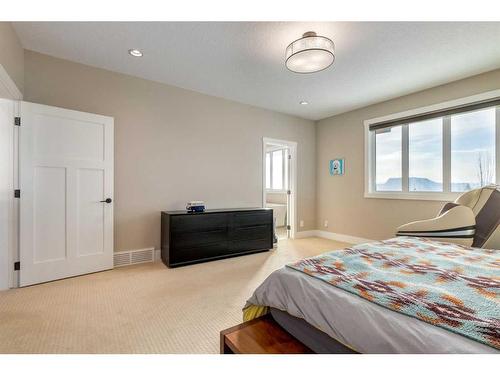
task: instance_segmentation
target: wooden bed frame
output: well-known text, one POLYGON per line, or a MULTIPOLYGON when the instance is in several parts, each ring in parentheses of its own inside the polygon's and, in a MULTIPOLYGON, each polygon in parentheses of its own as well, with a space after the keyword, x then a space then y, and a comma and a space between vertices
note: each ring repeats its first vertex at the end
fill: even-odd
POLYGON ((312 350, 307 347, 279 326, 269 313, 263 316, 227 329, 220 332, 220 354, 312 354, 312 350))
MULTIPOLYGON (((326 346, 324 341, 318 336, 313 336, 308 338, 311 347, 304 343, 291 332, 285 330, 279 322, 283 318, 275 317, 272 307, 270 312, 263 316, 227 329, 220 332, 220 354, 307 354, 311 353, 344 354, 360 354, 360 353, 346 346, 336 339, 329 337, 332 342, 326 346), (315 352, 314 347, 319 351, 315 352)), ((318 331, 322 335, 328 336, 325 333, 318 331)), ((285 311, 278 313, 288 315, 285 311)), ((297 318, 289 316, 292 320, 297 318)))

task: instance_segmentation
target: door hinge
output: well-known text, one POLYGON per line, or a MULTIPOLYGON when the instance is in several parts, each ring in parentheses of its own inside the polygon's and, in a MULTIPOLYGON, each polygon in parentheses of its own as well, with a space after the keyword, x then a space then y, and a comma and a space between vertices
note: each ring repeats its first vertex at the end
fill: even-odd
POLYGON ((14 125, 17 126, 21 126, 21 117, 15 117, 14 120, 14 125))
POLYGON ((291 159, 292 158, 290 153, 289 155, 288 153, 288 159, 291 159))
POLYGON ((14 270, 16 271, 20 270, 20 261, 16 261, 18 262, 14 262, 14 270))
POLYGON ((16 198, 20 198, 21 193, 20 189, 15 189, 14 192, 14 197, 16 198))
POLYGON ((286 226, 287 230, 291 230, 291 226, 289 225, 286 226))

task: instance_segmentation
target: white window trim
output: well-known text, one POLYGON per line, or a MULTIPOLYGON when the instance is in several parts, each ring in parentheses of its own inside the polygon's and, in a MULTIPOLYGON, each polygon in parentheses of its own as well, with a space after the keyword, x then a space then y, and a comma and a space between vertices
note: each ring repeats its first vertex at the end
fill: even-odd
POLYGON ((280 189, 266 189, 267 194, 268 193, 272 193, 270 194, 274 193, 279 194, 283 193, 283 194, 287 193, 288 190, 280 189))
MULTIPOLYGON (((372 124, 387 121, 395 120, 401 118, 418 115, 434 111, 443 110, 452 107, 470 104, 475 102, 492 99, 500 98, 500 89, 449 101, 375 118, 364 120, 365 165, 365 181, 364 198, 392 199, 426 200, 439 201, 454 201, 461 193, 456 193, 448 191, 440 192, 410 192, 406 191, 398 192, 384 192, 376 191, 375 186, 375 132, 370 132, 368 127, 372 124)), ((496 184, 500 184, 500 107, 496 108, 496 146, 495 150, 496 168, 496 184)), ((450 157, 447 152, 443 152, 443 184, 447 190, 451 178, 450 157)), ((449 118, 444 117, 443 130, 443 149, 446 150, 450 149, 449 138, 450 129, 449 118)), ((403 184, 407 184, 408 168, 408 163, 403 160, 403 169, 402 170, 403 184)), ((403 152, 403 159, 406 157, 403 152)), ((408 126, 403 124, 403 128, 408 126)))

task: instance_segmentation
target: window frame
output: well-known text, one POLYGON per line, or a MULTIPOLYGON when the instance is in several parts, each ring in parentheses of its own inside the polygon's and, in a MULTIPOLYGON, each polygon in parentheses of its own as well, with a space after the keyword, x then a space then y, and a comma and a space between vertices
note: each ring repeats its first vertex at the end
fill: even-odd
MULTIPOLYGON (((443 153, 442 157, 443 167, 443 192, 413 192, 408 189, 409 178, 408 124, 398 125, 402 127, 402 191, 376 191, 376 184, 375 131, 369 131, 370 125, 377 123, 405 118, 435 111, 444 110, 458 106, 466 105, 481 101, 500 98, 500 89, 467 97, 418 108, 385 116, 364 120, 365 160, 365 185, 364 198, 392 199, 428 200, 443 201, 453 201, 464 192, 451 192, 451 115, 443 115, 443 153)), ((500 184, 500 105, 496 105, 495 122, 495 170, 496 184, 500 184)))
POLYGON ((286 178, 285 167, 286 169, 286 162, 285 158, 286 156, 287 146, 282 148, 278 148, 270 150, 265 152, 265 158, 269 153, 270 157, 270 188, 266 187, 266 191, 272 193, 286 193, 288 190, 286 178), (282 154, 282 189, 273 189, 273 153, 281 150, 282 154))

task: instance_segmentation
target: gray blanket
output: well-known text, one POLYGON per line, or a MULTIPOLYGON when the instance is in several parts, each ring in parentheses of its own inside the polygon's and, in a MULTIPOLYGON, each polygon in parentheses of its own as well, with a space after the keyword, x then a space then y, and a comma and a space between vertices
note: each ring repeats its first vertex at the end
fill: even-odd
POLYGON ((295 270, 285 267, 272 273, 255 291, 245 306, 253 305, 274 307, 296 317, 301 318, 345 345, 361 353, 499 353, 495 349, 446 330, 380 306, 295 270))

